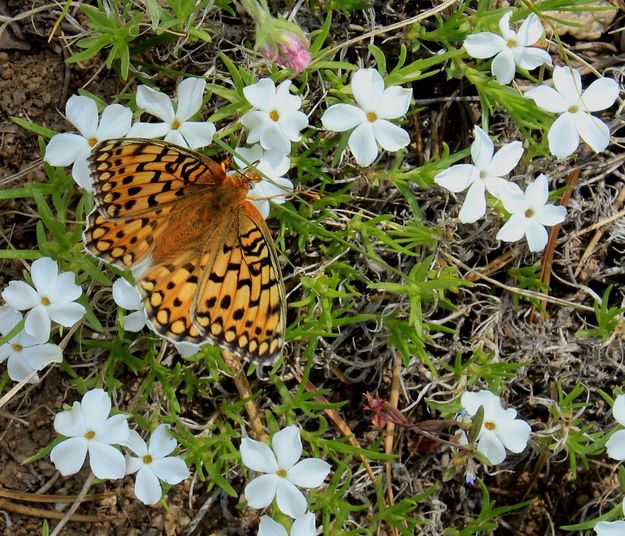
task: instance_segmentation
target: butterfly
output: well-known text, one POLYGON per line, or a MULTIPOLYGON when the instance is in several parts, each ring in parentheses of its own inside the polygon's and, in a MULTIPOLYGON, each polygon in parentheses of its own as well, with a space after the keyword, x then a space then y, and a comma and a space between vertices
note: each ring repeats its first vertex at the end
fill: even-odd
POLYGON ((133 269, 145 306, 148 319, 158 333, 171 341, 198 344, 211 342, 246 359, 263 363, 272 362, 282 352, 285 329, 285 292, 277 254, 268 228, 256 207, 246 199, 250 186, 261 178, 253 169, 242 173, 226 173, 226 167, 196 152, 164 141, 143 139, 115 139, 101 142, 93 148, 89 160, 94 189, 94 209, 89 215, 83 236, 86 249, 99 258, 122 269, 133 269))

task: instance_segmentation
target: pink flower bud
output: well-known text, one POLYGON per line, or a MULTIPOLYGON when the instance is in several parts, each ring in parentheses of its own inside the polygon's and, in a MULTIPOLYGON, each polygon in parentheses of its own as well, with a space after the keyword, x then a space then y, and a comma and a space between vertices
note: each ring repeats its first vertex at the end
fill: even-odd
POLYGON ((277 59, 275 60, 278 65, 288 67, 296 74, 301 72, 311 63, 311 55, 306 41, 298 36, 290 35, 285 35, 285 42, 279 45, 279 51, 277 59))

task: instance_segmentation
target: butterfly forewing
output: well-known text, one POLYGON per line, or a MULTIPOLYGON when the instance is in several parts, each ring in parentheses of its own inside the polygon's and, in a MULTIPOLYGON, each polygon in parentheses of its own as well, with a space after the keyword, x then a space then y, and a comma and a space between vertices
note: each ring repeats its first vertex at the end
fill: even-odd
POLYGON ((243 357, 264 362, 274 360, 282 350, 285 327, 285 297, 277 255, 268 229, 256 208, 245 200, 248 184, 240 178, 227 177, 219 164, 189 150, 162 141, 125 139, 104 142, 94 148, 90 161, 94 185, 95 209, 89 216, 84 238, 87 249, 104 260, 127 269, 145 261, 148 265, 138 280, 149 320, 157 332, 174 341, 198 344, 213 342, 243 357))

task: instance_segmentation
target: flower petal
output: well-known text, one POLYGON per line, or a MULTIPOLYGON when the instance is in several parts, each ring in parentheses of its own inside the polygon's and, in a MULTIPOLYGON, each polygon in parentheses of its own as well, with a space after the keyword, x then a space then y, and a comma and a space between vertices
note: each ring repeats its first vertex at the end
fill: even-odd
POLYGON ((464 190, 475 181, 479 179, 479 171, 474 165, 468 164, 457 164, 439 173, 434 177, 434 181, 439 185, 448 190, 457 193, 464 190))
POLYGON ((152 115, 171 125, 175 118, 172 102, 169 96, 159 91, 153 89, 146 85, 140 85, 137 90, 136 99, 137 108, 143 109, 152 115))
POLYGON ((485 456, 492 464, 496 465, 503 462, 506 456, 505 448, 495 433, 488 431, 483 431, 480 436, 477 446, 477 450, 485 456))
POLYGON ((514 420, 508 420, 505 422, 497 424, 496 432, 500 440, 507 449, 515 453, 520 453, 526 448, 529 437, 531 433, 531 428, 528 423, 520 419, 516 419, 514 420))
POLYGON ((290 93, 291 81, 289 80, 284 80, 277 88, 272 107, 276 107, 280 114, 280 115, 296 111, 301 107, 301 97, 290 93))
POLYGON ((39 337, 41 341, 47 341, 50 336, 51 321, 45 306, 41 305, 37 305, 27 313, 25 320, 25 331, 29 334, 35 337, 39 337))
MULTIPOLYGON (((202 105, 204 92, 206 84, 206 80, 198 77, 191 77, 183 80, 177 87, 177 102, 176 117, 180 123, 185 122, 200 110, 202 105)), ((195 146, 200 147, 201 145, 195 146)))
POLYGON ((96 477, 102 479, 116 479, 125 477, 126 462, 123 454, 113 446, 92 440, 88 441, 89 461, 91 469, 96 477))
POLYGON ((353 74, 351 81, 351 87, 354 98, 359 105, 365 112, 376 111, 383 98, 384 92, 384 81, 378 70, 371 68, 360 69, 353 74))
POLYGON ((146 505, 151 505, 159 502, 162 496, 162 489, 159 481, 155 474, 150 469, 150 468, 144 465, 138 472, 136 477, 134 490, 137 498, 146 505))
POLYGON ((285 136, 290 140, 295 142, 300 141, 301 138, 300 131, 307 127, 309 123, 308 118, 303 112, 296 111, 281 114, 278 124, 284 136, 285 136))
POLYGON ((52 303, 65 303, 74 301, 82 294, 82 290, 80 286, 75 283, 75 274, 70 271, 66 271, 59 274, 56 280, 53 289, 47 294, 52 303))
POLYGON ((365 112, 360 108, 351 104, 339 103, 331 106, 326 110, 321 119, 323 127, 327 130, 341 132, 349 130, 366 121, 367 120, 365 112))
POLYGON ((533 100, 538 107, 546 111, 553 113, 565 113, 569 106, 561 95, 551 87, 545 85, 541 85, 526 92, 524 96, 533 100))
POLYGON ((127 454, 125 457, 126 465, 126 475, 135 473, 139 470, 144 466, 143 459, 134 457, 127 454))
POLYGON ((80 154, 90 151, 90 147, 88 141, 82 136, 72 133, 61 133, 53 136, 47 144, 44 157, 44 161, 53 166, 68 166, 72 164, 80 154))
POLYGON ((625 430, 619 430, 614 433, 608 440, 606 444, 607 453, 610 458, 617 460, 625 460, 625 430))
POLYGON ((77 95, 73 95, 68 100, 66 104, 66 117, 79 131, 87 139, 95 136, 98 125, 98 112, 96 102, 89 97, 77 95))
POLYGON ((527 47, 537 42, 543 34, 544 29, 539 17, 535 13, 531 13, 523 22, 516 35, 516 40, 517 44, 523 47, 527 47))
POLYGON ((240 119, 242 125, 249 130, 247 139, 247 143, 253 143, 258 142, 263 134, 270 126, 273 122, 269 117, 267 113, 263 111, 257 111, 246 112, 240 119))
POLYGON ((259 528, 258 532, 258 536, 289 536, 284 526, 278 523, 269 517, 265 515, 263 515, 260 520, 259 528))
POLYGON ((565 112, 553 122, 548 133, 549 147, 551 153, 558 158, 564 158, 575 151, 579 144, 579 135, 577 130, 575 118, 573 113, 565 112))
POLYGON ((606 109, 613 105, 619 94, 619 87, 617 82, 610 78, 599 78, 590 84, 590 86, 583 92, 581 100, 586 111, 592 112, 606 109))
POLYGON ((272 438, 272 448, 276 458, 279 468, 286 470, 291 469, 300 458, 302 453, 301 433, 299 428, 295 425, 290 425, 276 433, 272 438))
POLYGON ((158 458, 153 460, 152 464, 150 464, 152 470, 158 478, 172 485, 177 484, 189 477, 190 474, 187 466, 182 458, 178 457, 167 457, 163 458, 158 458))
POLYGON ((116 304, 126 310, 138 310, 143 308, 141 297, 139 291, 123 277, 119 277, 114 282, 112 286, 112 295, 116 304))
MULTIPOLYGON (((131 450, 134 454, 140 458, 148 454, 148 448, 146 443, 136 430, 129 430, 128 435, 122 444, 124 446, 131 450)), ((128 458, 127 460, 126 460, 128 465, 128 458)), ((141 466, 143 463, 141 460, 141 466)))
POLYGON ((288 470, 287 479, 292 483, 300 487, 307 488, 315 488, 321 486, 326 477, 329 473, 331 469, 330 464, 318 458, 308 458, 300 461, 288 470))
POLYGON ((50 457, 57 470, 64 476, 68 476, 77 473, 81 468, 84 463, 87 451, 87 440, 83 437, 74 437, 61 442, 54 447, 50 453, 50 457))
POLYGON ((169 130, 164 139, 167 142, 175 144, 185 148, 189 146, 188 145, 185 139, 180 132, 179 129, 169 130))
POLYGON ((65 303, 55 304, 53 303, 47 307, 48 313, 52 320, 66 327, 71 327, 86 314, 86 310, 84 306, 75 302, 71 302, 69 303, 65 303))
POLYGON ((149 452, 153 458, 162 458, 170 454, 177 446, 177 441, 171 434, 169 426, 165 424, 160 424, 152 433, 149 442, 149 452))
POLYGON ((111 401, 109 395, 102 389, 97 388, 86 392, 83 396, 81 403, 83 419, 90 430, 96 431, 103 427, 107 420, 111 410, 111 401))
POLYGON ((85 421, 83 417, 81 404, 75 400, 72 409, 62 411, 56 414, 54 421, 54 428, 57 433, 69 437, 79 437, 84 435, 88 430, 85 421))
POLYGON ((552 226, 561 223, 565 220, 567 212, 566 208, 563 206, 550 204, 535 209, 534 218, 537 222, 544 226, 552 226))
POLYGON ((363 167, 369 166, 374 161, 378 154, 378 150, 373 129, 373 125, 369 122, 365 122, 354 129, 349 138, 348 144, 358 164, 363 167))
POLYGON ((527 224, 527 220, 523 214, 512 214, 506 223, 502 227, 496 235, 496 239, 506 242, 515 242, 520 240, 525 234, 527 224))
POLYGON ((515 63, 520 67, 529 71, 534 69, 544 64, 551 65, 552 61, 550 54, 545 50, 534 47, 525 47, 523 48, 515 48, 513 51, 515 63))
POLYGON ((103 111, 98 129, 95 136, 98 141, 124 137, 130 129, 132 120, 132 111, 128 108, 119 104, 113 104, 106 107, 103 111))
POLYGON ((384 91, 381 101, 377 104, 376 115, 381 119, 395 119, 401 117, 406 114, 409 108, 412 95, 412 88, 405 88, 397 86, 391 86, 384 91))
POLYGON ((17 311, 11 307, 7 305, 0 307, 0 335, 5 336, 22 320, 22 314, 17 311))
POLYGON ((507 47, 496 55, 491 64, 491 71, 496 78, 499 84, 505 85, 510 83, 514 77, 515 71, 516 69, 514 56, 512 50, 507 47))
POLYGON ((524 149, 522 144, 519 140, 506 144, 498 150, 485 168, 488 175, 499 177, 503 177, 512 171, 516 166, 522 157, 524 149))
POLYGON ((585 112, 580 111, 573 114, 576 128, 581 138, 597 153, 602 152, 609 145, 610 137, 609 127, 600 119, 585 112))
POLYGON ((625 521, 617 520, 619 521, 602 521, 598 523, 594 526, 594 530, 597 536, 622 536, 625 532, 625 521))
POLYGON ((288 138, 285 136, 277 123, 274 122, 267 127, 261 135, 260 142, 263 148, 267 150, 276 150, 281 152, 285 155, 289 155, 291 148, 291 144, 288 138))
POLYGON ((616 421, 623 426, 625 426, 625 393, 617 396, 614 402, 612 409, 612 413, 616 421))
POLYGON ((264 78, 253 84, 243 89, 244 96, 252 106, 259 110, 270 111, 276 95, 275 83, 269 78, 264 78))
POLYGON ((39 376, 35 373, 37 369, 30 367, 27 361, 22 358, 23 350, 21 351, 15 352, 8 358, 7 365, 7 371, 10 379, 17 382, 22 381, 29 377, 28 383, 39 383, 39 376))
POLYGON ((248 438, 243 438, 241 441, 240 451, 243 464, 248 468, 258 472, 269 473, 275 473, 279 468, 276 458, 272 450, 267 444, 248 438))
POLYGON ((41 298, 34 288, 22 281, 10 281, 7 287, 2 292, 2 297, 11 308, 21 310, 33 308, 41 303, 41 298))
POLYGON ((474 128, 474 134, 475 138, 471 146, 471 153, 472 159, 476 167, 480 170, 486 169, 492 159, 494 151, 494 146, 492 140, 485 131, 476 125, 474 128))
POLYGON ((481 180, 477 180, 472 183, 467 192, 467 194, 458 216, 462 223, 473 223, 483 216, 486 211, 485 186, 484 182, 481 180))
POLYGON ((96 428, 96 439, 100 442, 106 444, 123 444, 128 440, 129 430, 127 420, 127 416, 122 414, 116 414, 107 419, 103 424, 96 428))
POLYGON ((297 518, 303 515, 307 508, 307 501, 303 493, 287 480, 282 478, 278 478, 276 493, 276 501, 278 506, 281 511, 292 518, 297 518))
POLYGON ((498 24, 499 28, 504 40, 506 41, 516 39, 516 33, 510 27, 510 20, 512 15, 512 11, 507 11, 500 19, 498 24))
POLYGON ((76 159, 72 167, 72 177, 77 185, 89 192, 93 192, 93 183, 88 161, 89 152, 85 152, 80 154, 76 159))
POLYGON ((500 404, 500 398, 493 393, 487 390, 482 390, 475 392, 465 391, 462 395, 460 401, 461 405, 472 418, 475 415, 481 406, 485 407, 493 403, 500 404))
POLYGON ((58 263, 49 257, 43 257, 35 260, 31 265, 30 271, 34 286, 40 296, 48 296, 54 289, 58 275, 58 263))
POLYGON ((544 226, 541 225, 533 219, 527 219, 525 234, 530 251, 535 252, 542 251, 546 246, 548 239, 548 234, 544 226))
POLYGON ((480 32, 482 33, 472 34, 467 37, 464 42, 464 48, 471 57, 481 59, 489 58, 499 53, 506 48, 506 41, 499 35, 489 32, 480 32))
POLYGON ((276 494, 279 479, 280 480, 284 480, 274 474, 264 474, 251 481, 244 489, 244 494, 249 507, 252 508, 258 509, 267 507, 273 500, 276 494))
POLYGON ((548 199, 549 191, 548 179, 544 174, 540 174, 536 179, 529 184, 526 189, 525 196, 528 206, 529 207, 534 208, 544 206, 548 199))
POLYGON ((211 144, 217 127, 211 122, 183 122, 178 130, 184 138, 191 149, 195 149, 207 146, 211 144))
POLYGON ((290 536, 316 536, 317 533, 315 521, 315 514, 311 512, 307 512, 307 513, 300 517, 295 520, 291 528, 290 536))
POLYGON ((141 309, 125 316, 123 320, 123 326, 125 331, 131 332, 135 333, 141 331, 145 327, 147 318, 145 310, 141 309))
POLYGON ((582 83, 580 74, 576 69, 572 69, 567 66, 555 66, 553 74, 553 81, 556 91, 561 95, 568 105, 567 107, 578 103, 579 100, 582 93, 582 83))
POLYGON ((41 370, 52 363, 60 363, 63 359, 62 351, 60 347, 55 344, 47 343, 24 348, 19 353, 22 358, 32 370, 41 370))
POLYGON ((406 146, 410 143, 410 138, 407 132, 402 128, 384 119, 379 119, 373 123, 373 130, 376 141, 386 150, 390 152, 394 152, 406 146))
POLYGON ((163 122, 152 123, 146 122, 135 122, 128 133, 128 137, 139 138, 146 138, 150 139, 163 137, 169 133, 171 129, 171 124, 163 122))

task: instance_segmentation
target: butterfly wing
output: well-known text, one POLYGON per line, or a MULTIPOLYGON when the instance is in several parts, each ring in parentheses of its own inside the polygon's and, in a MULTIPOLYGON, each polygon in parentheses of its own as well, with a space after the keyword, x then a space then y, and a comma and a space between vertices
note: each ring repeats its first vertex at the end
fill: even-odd
POLYGON ((224 217, 206 238, 207 248, 199 256, 190 249, 169 262, 150 267, 138 284, 146 297, 146 311, 156 332, 174 341, 201 344, 207 340, 224 347, 243 358, 259 362, 272 362, 280 353, 284 344, 285 321, 285 294, 278 259, 269 231, 257 209, 246 201, 224 217))
POLYGON ((90 158, 91 171, 94 183, 94 210, 89 214, 86 228, 83 236, 86 249, 100 258, 121 268, 127 269, 145 260, 151 252, 173 210, 181 201, 186 200, 222 185, 225 179, 225 172, 221 166, 212 160, 182 147, 158 140, 130 139, 106 140, 93 149, 90 158))

